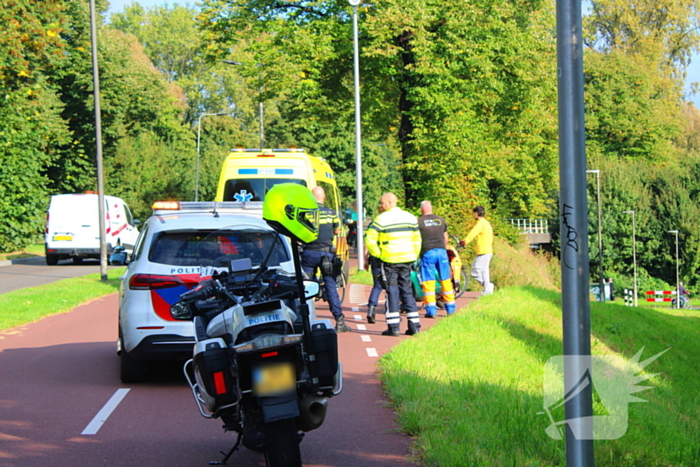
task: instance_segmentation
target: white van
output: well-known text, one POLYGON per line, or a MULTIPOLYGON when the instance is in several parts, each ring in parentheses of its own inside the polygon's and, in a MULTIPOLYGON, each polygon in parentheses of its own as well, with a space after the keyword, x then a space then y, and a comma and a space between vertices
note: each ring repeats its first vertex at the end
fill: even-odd
MULTIPOLYGON (((45 232, 45 246, 46 264, 55 266, 59 260, 71 258, 76 263, 80 263, 85 258, 100 258, 99 205, 99 195, 92 193, 83 194, 65 194, 52 196, 47 213, 45 232)), ((115 246, 122 245, 131 253, 139 233, 136 227, 138 221, 133 219, 131 212, 122 199, 105 195, 105 220, 107 251, 109 255, 115 246)))

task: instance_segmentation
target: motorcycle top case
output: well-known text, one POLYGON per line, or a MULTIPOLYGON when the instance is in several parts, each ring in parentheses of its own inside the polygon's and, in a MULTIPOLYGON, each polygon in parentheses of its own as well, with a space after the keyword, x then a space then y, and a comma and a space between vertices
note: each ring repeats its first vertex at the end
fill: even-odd
POLYGON ((232 371, 232 362, 230 352, 222 338, 214 338, 198 342, 195 347, 193 358, 194 373, 205 403, 208 409, 213 412, 223 407, 237 402, 238 396, 235 389, 236 385, 232 371))
POLYGON ((317 320, 311 322, 312 337, 315 349, 319 381, 321 388, 333 388, 335 384, 335 377, 338 370, 338 357, 337 334, 329 320, 317 320))

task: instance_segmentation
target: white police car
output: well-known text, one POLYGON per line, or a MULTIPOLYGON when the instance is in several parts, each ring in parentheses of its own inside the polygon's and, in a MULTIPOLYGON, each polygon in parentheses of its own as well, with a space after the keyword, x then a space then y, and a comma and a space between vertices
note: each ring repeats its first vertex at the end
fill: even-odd
MULTIPOLYGON (((209 267, 221 267, 221 259, 250 258, 254 267, 261 264, 269 253, 267 267, 283 269, 290 274, 295 273, 291 249, 287 237, 278 236, 261 217, 261 204, 249 206, 254 203, 212 202, 160 202, 154 204, 154 213, 143 225, 120 287, 118 355, 121 361, 120 377, 125 384, 144 381, 151 365, 158 362, 191 359, 194 341, 192 322, 173 320, 169 308, 179 300, 180 295, 196 286, 209 267)), ((111 256, 111 264, 123 264, 126 253, 111 256)))

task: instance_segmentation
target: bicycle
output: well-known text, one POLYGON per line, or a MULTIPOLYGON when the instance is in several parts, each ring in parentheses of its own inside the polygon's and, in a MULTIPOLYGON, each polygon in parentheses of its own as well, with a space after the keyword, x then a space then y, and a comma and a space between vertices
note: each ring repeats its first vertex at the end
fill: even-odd
MULTIPOLYGON (((679 308, 690 308, 690 300, 689 296, 680 295, 680 304, 679 308)), ((675 298, 673 299, 672 300, 672 308, 675 308, 677 303, 677 299, 675 298)))

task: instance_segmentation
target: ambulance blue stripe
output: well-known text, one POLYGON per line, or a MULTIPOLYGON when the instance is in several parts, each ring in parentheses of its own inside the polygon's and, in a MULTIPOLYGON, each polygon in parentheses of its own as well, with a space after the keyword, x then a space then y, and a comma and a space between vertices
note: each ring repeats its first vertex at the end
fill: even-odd
POLYGON ((278 175, 293 175, 294 171, 293 169, 275 169, 275 174, 278 175))
POLYGON ((238 174, 249 175, 258 173, 258 169, 238 169, 238 174))

